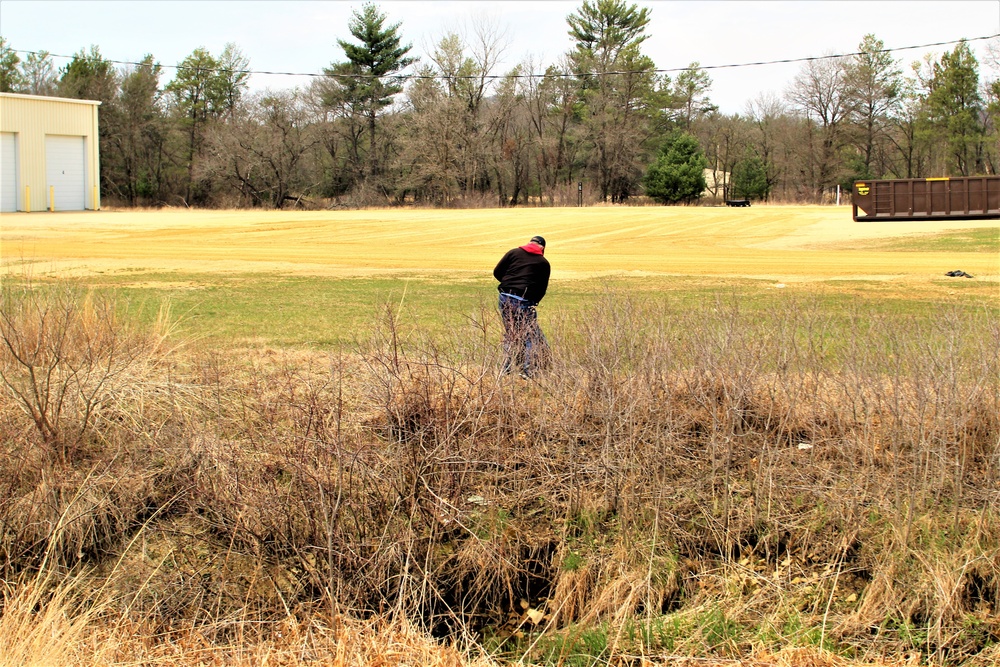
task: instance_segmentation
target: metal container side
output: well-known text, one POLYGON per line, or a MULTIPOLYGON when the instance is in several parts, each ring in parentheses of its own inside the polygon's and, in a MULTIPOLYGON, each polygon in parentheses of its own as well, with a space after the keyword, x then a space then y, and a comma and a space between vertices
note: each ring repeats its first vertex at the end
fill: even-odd
POLYGON ((856 181, 852 193, 853 217, 855 221, 969 218, 1000 218, 1000 176, 979 176, 971 177, 908 179, 891 179, 856 181))

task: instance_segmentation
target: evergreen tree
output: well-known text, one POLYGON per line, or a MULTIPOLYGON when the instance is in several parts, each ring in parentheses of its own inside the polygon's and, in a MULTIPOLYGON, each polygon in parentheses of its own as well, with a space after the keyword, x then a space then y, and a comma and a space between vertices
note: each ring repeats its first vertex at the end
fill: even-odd
POLYGON ((344 40, 338 40, 338 44, 344 51, 347 61, 323 69, 326 75, 333 78, 335 83, 327 102, 332 106, 344 101, 366 120, 368 140, 367 172, 373 176, 379 169, 376 147, 376 120, 384 108, 390 105, 394 96, 402 91, 402 78, 396 74, 417 60, 406 55, 411 50, 411 45, 401 45, 401 38, 398 33, 400 23, 386 25, 387 16, 374 5, 370 3, 364 5, 361 12, 355 11, 349 25, 350 34, 360 43, 354 44, 344 40))
POLYGON ((984 100, 986 104, 986 123, 984 129, 986 133, 986 144, 987 148, 985 152, 983 169, 984 173, 991 173, 996 174, 1000 169, 1000 79, 986 82, 984 100))
POLYGON ((982 119, 984 105, 979 89, 978 62, 964 40, 958 44, 953 52, 943 54, 940 60, 933 64, 929 93, 926 100, 925 132, 940 133, 947 144, 948 154, 945 167, 949 175, 969 176, 982 171, 983 142, 985 135, 982 119))
POLYGON ((729 198, 742 198, 760 200, 766 200, 769 193, 769 189, 766 166, 764 162, 754 149, 748 148, 740 160, 735 163, 731 172, 729 198))
POLYGON ((599 73, 607 72, 625 50, 631 46, 637 46, 648 38, 644 31, 650 20, 650 9, 625 4, 622 0, 585 0, 576 14, 568 15, 567 20, 570 27, 569 34, 575 43, 574 59, 582 65, 586 59, 596 61, 590 67, 599 73))
POLYGON ((112 146, 112 151, 102 156, 102 162, 106 162, 116 170, 113 176, 116 194, 134 206, 144 201, 160 199, 163 178, 164 146, 166 135, 166 121, 160 102, 162 94, 159 87, 161 68, 159 64, 154 62, 152 55, 146 55, 139 64, 123 72, 119 94, 114 105, 120 121, 119 131, 112 146))
POLYGON ((904 89, 901 72, 896 61, 885 51, 883 42, 868 33, 859 46, 859 53, 846 63, 843 77, 847 115, 853 126, 854 143, 859 155, 853 162, 852 172, 856 178, 873 178, 883 176, 888 168, 885 153, 889 143, 890 120, 897 115, 901 107, 904 89))
POLYGON ((582 121, 593 150, 591 164, 595 172, 602 201, 624 202, 641 175, 641 156, 644 145, 650 134, 650 118, 653 113, 651 101, 656 93, 655 65, 651 59, 642 54, 640 46, 649 36, 643 33, 649 22, 650 9, 627 4, 621 0, 584 0, 581 9, 566 18, 575 47, 568 56, 578 78, 582 121))
POLYGON ((712 82, 707 72, 700 68, 700 63, 696 62, 691 63, 688 68, 679 74, 673 85, 673 94, 674 102, 680 105, 681 113, 680 121, 683 131, 690 131, 692 123, 697 119, 717 110, 719 108, 710 102, 708 93, 711 88, 712 82))
POLYGON ((204 142, 206 126, 229 108, 230 99, 226 76, 222 71, 219 61, 203 48, 197 48, 179 64, 174 78, 164 89, 171 95, 177 123, 186 134, 186 150, 185 163, 187 175, 183 199, 190 204, 193 199, 202 199, 205 193, 195 187, 195 164, 198 160, 204 142))
POLYGON ((686 133, 674 133, 668 137, 660 151, 657 160, 649 167, 644 180, 646 194, 657 201, 664 204, 681 203, 690 203, 700 198, 707 186, 704 173, 707 163, 703 152, 696 138, 686 133))
POLYGON ((0 36, 0 92, 15 92, 19 91, 22 83, 22 76, 18 65, 21 61, 14 50, 9 47, 4 37, 0 36))
POLYGON ((57 85, 57 94, 63 97, 78 99, 95 100, 108 104, 117 94, 117 74, 112 64, 101 56, 98 46, 91 46, 89 54, 81 49, 63 69, 57 85))

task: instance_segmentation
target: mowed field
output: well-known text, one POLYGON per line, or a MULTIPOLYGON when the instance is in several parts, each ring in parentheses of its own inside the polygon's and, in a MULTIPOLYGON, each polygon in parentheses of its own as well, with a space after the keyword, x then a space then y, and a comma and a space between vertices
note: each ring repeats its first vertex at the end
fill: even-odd
POLYGON ((400 209, 310 212, 161 210, 107 210, 99 212, 4 214, 0 220, 0 256, 6 272, 28 263, 35 277, 81 276, 125 272, 208 274, 224 272, 285 274, 336 277, 404 274, 464 278, 487 276, 502 253, 537 233, 546 237, 554 282, 603 276, 682 276, 771 280, 784 283, 840 280, 891 281, 910 291, 941 284, 945 272, 959 268, 974 276, 980 287, 995 287, 1000 276, 1000 220, 977 220, 856 223, 848 206, 756 206, 749 208, 616 207, 461 210, 400 209))

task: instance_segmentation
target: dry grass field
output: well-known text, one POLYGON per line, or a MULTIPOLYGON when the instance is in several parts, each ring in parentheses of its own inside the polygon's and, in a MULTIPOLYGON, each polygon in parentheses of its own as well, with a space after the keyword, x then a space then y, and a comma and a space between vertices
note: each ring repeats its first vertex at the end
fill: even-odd
POLYGON ((74 275, 135 269, 196 272, 277 272, 302 275, 361 276, 403 271, 465 275, 487 273, 502 253, 537 233, 547 237, 554 281, 606 275, 666 275, 752 278, 785 282, 854 279, 892 281, 917 292, 954 268, 995 283, 1000 275, 1000 222, 993 220, 854 223, 849 207, 758 206, 746 209, 713 208, 615 207, 501 210, 381 210, 328 212, 202 211, 175 210, 5 214, 0 222, 3 266, 32 261, 36 275, 74 275), (891 241, 916 241, 972 229, 989 231, 996 242, 995 253, 958 253, 917 247, 900 249, 886 245, 891 241))
POLYGON ((754 667, 996 667, 1000 658, 1000 220, 854 223, 848 207, 756 206, 748 209, 635 207, 461 211, 405 210, 298 212, 164 210, 2 215, 0 230, 0 666, 338 666, 754 667), (540 317, 553 350, 549 367, 530 380, 502 373, 491 269, 502 253, 536 234, 545 235, 554 280, 540 317), (944 276, 958 268, 974 278, 944 276))

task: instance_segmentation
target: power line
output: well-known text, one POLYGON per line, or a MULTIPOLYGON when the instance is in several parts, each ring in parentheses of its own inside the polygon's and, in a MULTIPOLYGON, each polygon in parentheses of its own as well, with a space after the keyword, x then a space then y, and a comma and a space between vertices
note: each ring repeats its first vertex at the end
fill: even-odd
MULTIPOLYGON (((727 69, 808 62, 854 57, 868 53, 888 53, 953 45, 963 42, 967 43, 992 39, 1000 37, 1000 33, 992 35, 910 46, 882 49, 871 52, 860 51, 848 53, 731 64, 671 68, 634 71, 612 71, 600 73, 597 75, 618 75, 651 73, 662 74, 689 71, 727 69)), ((383 78, 392 78, 405 81, 410 80, 464 80, 494 80, 510 78, 525 79, 552 77, 568 78, 576 76, 576 73, 567 72, 543 73, 533 73, 521 74, 485 75, 403 74, 383 78)), ((236 70, 228 68, 191 68, 180 65, 167 65, 157 64, 163 69, 173 69, 178 71, 186 69, 203 69, 215 72, 228 72, 234 74, 347 79, 372 79, 374 75, 287 72, 259 70, 236 70)), ((45 51, 10 50, 16 53, 57 58, 72 59, 78 57, 50 53, 45 51)), ((107 62, 115 65, 138 66, 145 63, 139 62, 104 59, 107 62)))

